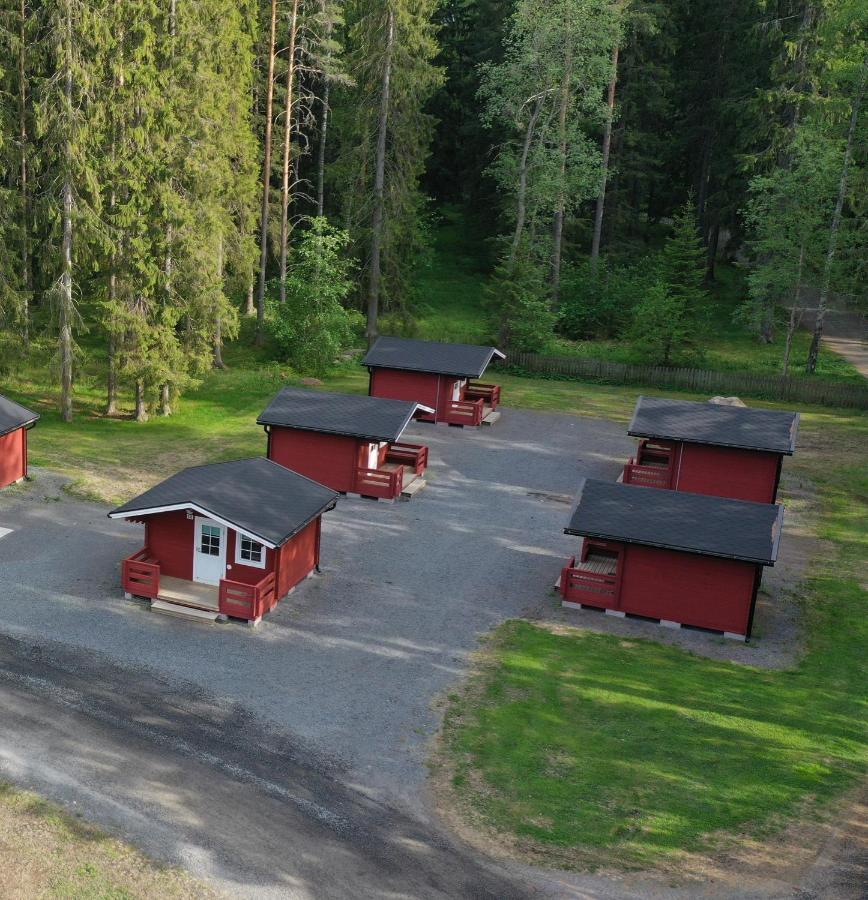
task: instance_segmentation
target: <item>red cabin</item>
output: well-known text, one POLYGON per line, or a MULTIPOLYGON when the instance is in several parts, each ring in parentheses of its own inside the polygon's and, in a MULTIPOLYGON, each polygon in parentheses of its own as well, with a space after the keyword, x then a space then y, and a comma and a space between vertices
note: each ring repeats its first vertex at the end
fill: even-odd
POLYGON ((431 409, 416 402, 288 388, 284 388, 257 419, 268 434, 268 458, 340 492, 391 500, 401 497, 409 499, 426 485, 423 476, 427 466, 428 450, 426 446, 400 441, 401 436, 417 412, 430 413, 431 409))
POLYGON ((194 467, 182 471, 108 514, 110 518, 128 519, 145 524, 144 547, 122 562, 122 583, 126 595, 150 599, 153 610, 212 621, 229 616, 255 623, 319 565, 320 551, 321 515, 335 506, 337 493, 268 459, 254 458, 194 467))
POLYGON ((793 455, 799 420, 798 413, 641 396, 638 401, 627 434, 642 438, 635 456, 624 466, 623 483, 719 496, 770 504, 776 500, 783 455, 793 455))
POLYGON ((27 477, 28 465, 27 432, 39 418, 38 414, 0 395, 0 489, 20 481, 27 477))
POLYGON ((499 418, 500 386, 469 380, 480 378, 493 358, 505 359, 505 355, 493 347, 427 341, 390 337, 379 337, 362 361, 369 370, 369 394, 373 396, 413 401, 430 408, 430 412, 417 414, 418 419, 434 422, 444 422, 456 426, 492 424, 499 418))
POLYGON ((587 479, 583 484, 566 533, 584 537, 581 550, 562 570, 559 585, 563 606, 597 608, 616 616, 634 615, 653 619, 668 627, 692 626, 722 632, 726 636, 744 640, 750 637, 756 599, 764 566, 774 565, 778 552, 783 512, 780 506, 587 479))

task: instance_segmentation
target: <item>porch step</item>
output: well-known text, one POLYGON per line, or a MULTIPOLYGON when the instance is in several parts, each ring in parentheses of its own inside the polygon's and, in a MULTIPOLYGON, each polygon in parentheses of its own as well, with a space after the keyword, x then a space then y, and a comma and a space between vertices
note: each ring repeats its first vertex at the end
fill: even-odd
POLYGON ((195 621, 210 622, 215 623, 221 616, 220 612, 199 609, 172 603, 157 599, 151 601, 150 611, 195 621))
POLYGON ((481 425, 486 426, 493 426, 500 418, 502 414, 498 411, 491 411, 481 420, 481 425))
POLYGON ((418 477, 403 487, 400 497, 403 500, 409 500, 418 493, 423 490, 427 483, 425 479, 420 477, 418 477))

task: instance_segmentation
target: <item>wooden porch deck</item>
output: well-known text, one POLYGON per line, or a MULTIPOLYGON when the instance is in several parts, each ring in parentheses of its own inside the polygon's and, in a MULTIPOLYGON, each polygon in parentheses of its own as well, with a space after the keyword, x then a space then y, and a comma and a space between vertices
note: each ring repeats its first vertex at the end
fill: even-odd
POLYGON ((169 576, 161 576, 157 599, 184 606, 211 611, 219 611, 219 590, 218 586, 199 583, 169 576))
POLYGON ((616 558, 603 554, 590 552, 586 560, 581 562, 577 561, 576 568, 582 570, 604 575, 615 575, 617 570, 617 562, 616 558))

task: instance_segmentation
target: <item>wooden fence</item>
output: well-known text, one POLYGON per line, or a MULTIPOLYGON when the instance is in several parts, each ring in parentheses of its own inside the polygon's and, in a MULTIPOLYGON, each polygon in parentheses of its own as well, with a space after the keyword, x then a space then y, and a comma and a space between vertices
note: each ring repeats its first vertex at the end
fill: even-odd
POLYGON ((558 357, 524 353, 511 353, 505 366, 539 374, 623 385, 634 385, 685 390, 703 394, 753 396, 776 400, 840 407, 868 408, 868 382, 848 384, 803 376, 785 376, 749 374, 738 372, 628 364, 577 357, 558 357))

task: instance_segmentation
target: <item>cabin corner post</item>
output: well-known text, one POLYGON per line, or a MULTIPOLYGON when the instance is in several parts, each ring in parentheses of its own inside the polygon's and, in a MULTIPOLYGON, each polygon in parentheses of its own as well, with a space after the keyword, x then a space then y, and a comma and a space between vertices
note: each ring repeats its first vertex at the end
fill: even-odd
POLYGON ((749 641, 751 637, 753 623, 758 594, 762 579, 763 570, 762 566, 757 565, 755 569, 754 583, 749 610, 746 630, 745 635, 745 640, 749 641))
POLYGON ((782 471, 783 459, 783 455, 778 454, 777 459, 776 472, 770 503, 774 503, 776 502, 782 471))
POLYGON ((317 574, 321 574, 320 562, 321 544, 322 518, 320 515, 316 521, 314 557, 314 568, 317 574))

